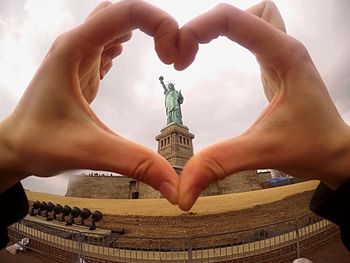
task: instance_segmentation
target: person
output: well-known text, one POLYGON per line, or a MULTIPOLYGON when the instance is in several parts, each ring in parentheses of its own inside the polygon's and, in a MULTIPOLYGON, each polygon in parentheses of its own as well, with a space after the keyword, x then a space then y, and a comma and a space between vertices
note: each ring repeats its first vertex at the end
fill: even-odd
POLYGON ((286 33, 284 22, 273 2, 265 1, 244 11, 228 4, 222 4, 190 21, 179 30, 176 21, 163 11, 144 2, 135 0, 100 4, 82 25, 59 36, 55 41, 12 114, 0 123, 0 145, 1 205, 12 197, 17 198, 6 220, 1 219, 0 227, 1 241, 6 236, 5 226, 24 215, 26 199, 19 181, 29 175, 50 176, 65 170, 84 168, 117 172, 142 181, 157 189, 172 203, 184 210, 191 208, 201 192, 212 182, 242 170, 258 168, 275 168, 297 177, 307 179, 320 179, 321 183, 310 205, 315 211, 340 225, 344 244, 350 251, 350 223, 346 203, 350 190, 350 162, 349 127, 342 119, 328 93, 327 89, 303 44, 286 33), (195 58, 199 44, 206 43, 222 35, 250 50, 256 57, 261 69, 261 79, 269 104, 249 129, 241 135, 206 148, 191 158, 179 178, 165 159, 148 149, 125 139, 113 132, 100 121, 89 106, 97 93, 99 82, 111 68, 113 59, 122 52, 122 43, 129 39, 133 28, 138 28, 155 38, 155 49, 160 59, 167 64, 174 64, 175 69, 182 70, 189 66, 195 58))
POLYGON ((255 56, 260 67, 262 84, 269 103, 251 127, 239 136, 212 145, 193 156, 185 166, 180 178, 178 205, 182 209, 187 211, 192 207, 199 195, 208 185, 217 180, 222 179, 238 171, 261 168, 274 168, 296 177, 306 179, 317 179, 321 181, 310 203, 310 208, 316 213, 332 221, 340 226, 343 243, 350 252, 350 217, 347 212, 347 201, 350 195, 350 128, 341 117, 330 96, 324 83, 304 45, 299 41, 287 34, 284 22, 275 4, 270 1, 265 1, 249 8, 246 12, 228 4, 222 4, 190 21, 181 28, 179 46, 182 59, 175 63, 175 68, 183 69, 193 61, 197 52, 199 43, 207 43, 219 36, 224 36, 250 50, 255 56))
POLYGON ((167 87, 164 83, 162 75, 159 79, 161 83, 164 90, 165 99, 165 103, 167 119, 167 125, 174 123, 176 123, 183 124, 182 120, 181 105, 183 103, 184 99, 182 94, 181 93, 181 89, 180 91, 176 91, 173 83, 169 83, 167 87))
POLYGON ((133 29, 137 28, 154 37, 155 49, 162 61, 167 64, 173 63, 176 55, 176 40, 179 28, 177 22, 165 12, 145 2, 144 1, 120 1, 115 4, 104 2, 97 6, 81 25, 57 37, 13 112, 0 123, 0 205, 4 212, 0 218, 0 247, 4 247, 8 241, 6 226, 25 216, 28 210, 28 203, 20 180, 30 175, 43 176, 52 176, 66 170, 82 168, 115 172, 143 181, 159 191, 173 204, 177 204, 178 176, 169 163, 162 157, 148 148, 130 141, 110 130, 95 114, 89 105, 97 94, 100 80, 105 76, 112 66, 112 60, 122 52, 122 44, 131 38, 133 29))

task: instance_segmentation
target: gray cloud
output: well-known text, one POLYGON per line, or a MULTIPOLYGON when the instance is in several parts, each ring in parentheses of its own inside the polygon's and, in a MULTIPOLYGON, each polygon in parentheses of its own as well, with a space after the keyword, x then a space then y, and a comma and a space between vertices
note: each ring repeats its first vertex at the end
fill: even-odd
MULTIPOLYGON (((102 83, 98 96, 92 105, 98 116, 115 131, 123 136, 155 149, 157 144, 154 138, 165 125, 164 97, 158 79, 159 75, 164 74, 167 81, 175 81, 177 89, 181 89, 185 97, 183 108, 184 122, 196 136, 194 143, 195 149, 197 151, 217 141, 238 135, 251 125, 267 103, 263 93, 259 77, 255 72, 243 72, 238 70, 243 61, 233 56, 216 54, 208 58, 204 56, 207 50, 201 47, 195 62, 185 72, 177 72, 159 62, 153 49, 153 40, 140 32, 135 32, 133 39, 125 45, 124 53, 115 61, 114 67, 102 83), (232 68, 220 68, 220 64, 225 64, 230 59, 232 68)), ((349 57, 350 41, 348 32, 350 28, 350 2, 346 0, 323 0, 317 1, 290 0, 286 1, 277 1, 286 20, 288 32, 305 44, 328 87, 331 95, 343 117, 350 123, 350 61, 349 57)), ((66 0, 64 4, 69 14, 66 22, 52 32, 33 36, 33 60, 38 65, 56 35, 81 22, 99 1, 72 1, 66 0)), ((27 16, 23 8, 25 1, 0 1, 0 21, 6 21, 13 28, 26 22, 27 16)), ((3 87, 0 87, 1 92, 0 103, 0 120, 9 114, 17 99, 3 87)), ((9 30, 0 24, 0 31, 9 30)), ((31 179, 32 185, 39 182, 31 179)), ((215 41, 209 45, 215 47, 215 41)))
POLYGON ((1 12, 0 13, 0 19, 6 20, 7 21, 12 20, 12 21, 16 19, 17 18, 23 17, 23 15, 25 15, 23 8, 25 4, 26 0, 18 0, 14 1, 0 1, 0 8, 1 12))
MULTIPOLYGON (((160 121, 159 116, 157 117, 159 107, 155 107, 154 96, 141 96, 139 90, 141 88, 147 90, 147 83, 143 82, 147 75, 147 71, 142 63, 143 58, 153 49, 153 44, 152 40, 147 38, 143 33, 135 32, 132 39, 129 43, 125 44, 123 54, 114 62, 114 67, 109 73, 105 80, 102 81, 98 96, 91 106, 101 119, 111 127, 115 131, 128 138, 150 146, 148 135, 153 134, 152 138, 156 135, 155 131, 160 129, 159 125, 160 121)), ((157 80, 157 76, 154 76, 154 84, 158 85, 157 80)))
POLYGON ((334 1, 327 0, 317 1, 305 1, 300 0, 292 2, 298 14, 296 19, 287 24, 291 35, 295 36, 305 44, 327 86, 330 93, 338 108, 342 115, 346 115, 349 110, 350 90, 350 36, 348 32, 350 28, 350 2, 346 0, 334 1))
POLYGON ((195 86, 189 89, 187 103, 184 107, 185 116, 189 121, 190 127, 197 137, 195 146, 198 150, 212 143, 238 135, 249 127, 257 117, 266 104, 266 100, 263 96, 261 85, 258 78, 253 78, 250 76, 244 76, 237 74, 233 71, 229 71, 219 76, 215 79, 209 80, 203 79, 195 86), (230 82, 233 85, 222 85, 226 82, 230 82))

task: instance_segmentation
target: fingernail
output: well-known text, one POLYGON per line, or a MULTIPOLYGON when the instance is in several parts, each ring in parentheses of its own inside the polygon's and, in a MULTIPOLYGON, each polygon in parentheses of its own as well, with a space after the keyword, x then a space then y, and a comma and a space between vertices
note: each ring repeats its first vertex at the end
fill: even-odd
POLYGON ((183 203, 182 203, 180 208, 183 210, 188 211, 191 209, 198 198, 200 196, 201 190, 197 189, 191 189, 185 196, 183 203))
POLYGON ((175 205, 178 203, 178 193, 177 188, 169 183, 164 183, 160 186, 159 190, 164 197, 171 203, 175 205))
POLYGON ((106 74, 106 70, 105 69, 101 69, 103 70, 100 70, 100 79, 102 80, 106 74))

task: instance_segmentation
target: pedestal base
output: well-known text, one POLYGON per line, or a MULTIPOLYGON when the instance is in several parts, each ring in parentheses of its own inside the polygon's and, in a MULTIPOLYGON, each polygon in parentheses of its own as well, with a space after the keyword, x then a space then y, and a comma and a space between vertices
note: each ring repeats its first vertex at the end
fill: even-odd
POLYGON ((164 157, 174 168, 177 172, 179 174, 186 163, 190 159, 193 154, 193 144, 194 134, 190 133, 188 127, 177 123, 174 123, 169 125, 162 129, 160 134, 155 138, 158 142, 158 153, 164 157))

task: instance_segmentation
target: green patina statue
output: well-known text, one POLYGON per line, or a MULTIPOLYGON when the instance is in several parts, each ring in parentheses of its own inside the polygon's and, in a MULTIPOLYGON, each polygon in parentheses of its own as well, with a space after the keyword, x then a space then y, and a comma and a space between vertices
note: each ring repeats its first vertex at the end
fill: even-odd
POLYGON ((174 123, 178 123, 182 125, 183 124, 182 120, 181 107, 180 105, 183 103, 184 99, 181 93, 181 89, 180 91, 176 91, 174 85, 174 83, 168 83, 167 87, 162 80, 164 80, 163 76, 160 76, 159 79, 161 83, 164 90, 165 98, 165 103, 167 118, 167 125, 174 123))

